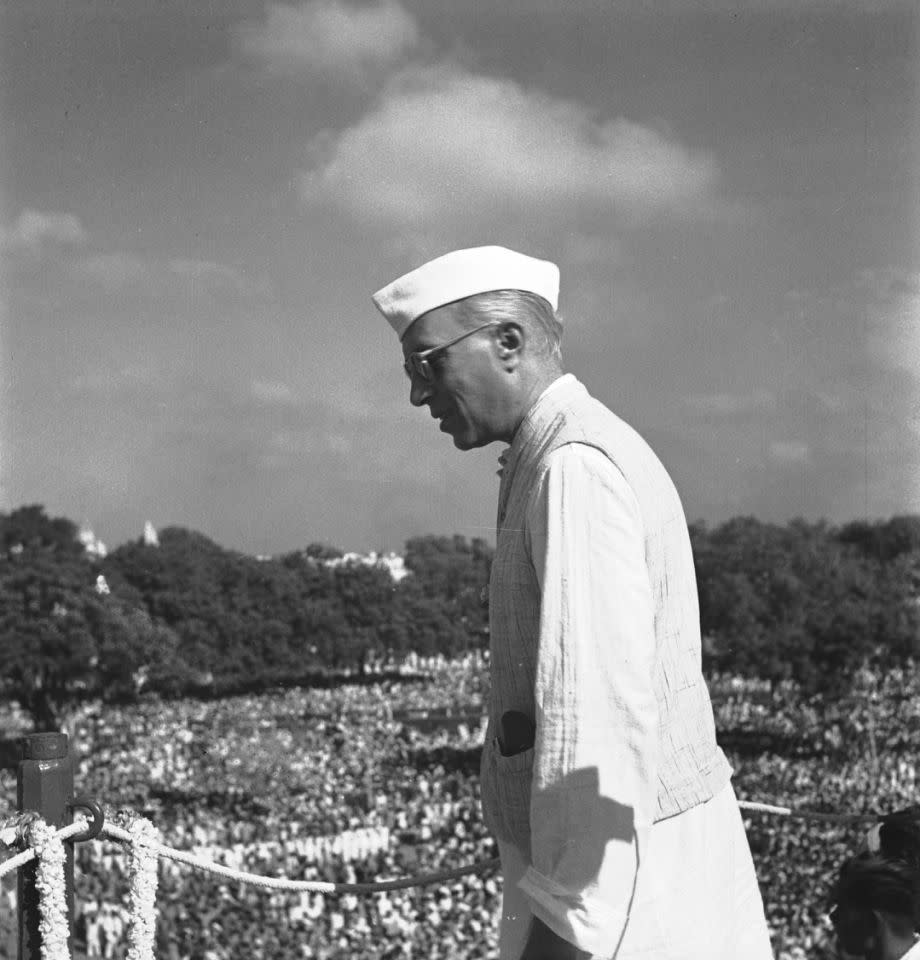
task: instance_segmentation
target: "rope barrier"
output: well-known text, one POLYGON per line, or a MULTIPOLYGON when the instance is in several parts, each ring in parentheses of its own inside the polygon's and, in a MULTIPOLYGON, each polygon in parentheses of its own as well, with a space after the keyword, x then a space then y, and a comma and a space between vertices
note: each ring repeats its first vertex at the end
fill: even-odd
MULTIPOLYGON (((24 851, 0 863, 0 879, 7 874, 18 868, 27 864, 38 856, 36 847, 30 847, 24 851)), ((61 841, 69 839, 86 829, 86 824, 81 819, 56 831, 55 838, 61 841)), ((0 822, 0 830, 17 822, 16 818, 8 821, 0 822)))
MULTIPOLYGON (((471 873, 486 872, 500 862, 496 858, 438 873, 376 883, 360 884, 333 883, 320 881, 297 881, 263 876, 225 866, 158 842, 149 845, 160 856, 231 879, 275 889, 331 893, 365 893, 427 885, 471 873)), ((797 819, 843 824, 874 823, 880 819, 876 814, 840 814, 793 810, 792 808, 750 801, 738 800, 739 808, 751 811, 791 817, 797 819)), ((29 862, 37 856, 34 848, 30 848, 0 863, 0 877, 29 862)), ((114 840, 131 843, 135 840, 128 831, 107 823, 100 832, 114 840)), ((80 820, 57 831, 57 839, 66 840, 85 830, 85 824, 80 820)), ((3 821, 1 828, 14 821, 3 821)))
POLYGON ((875 823, 881 819, 879 815, 871 814, 841 814, 804 811, 796 811, 791 808, 750 801, 739 800, 738 805, 741 809, 778 815, 787 816, 794 819, 808 820, 819 822, 852 825, 863 823, 875 823))
MULTIPOLYGON (((126 820, 129 829, 103 822, 98 835, 129 846, 131 884, 129 898, 131 920, 128 927, 127 960, 154 960, 156 912, 157 862, 162 857, 231 880, 270 890, 332 894, 363 894, 405 889, 458 879, 467 875, 485 873, 499 866, 500 860, 496 858, 444 871, 393 880, 368 883, 338 883, 270 877, 234 869, 162 843, 153 823, 121 810, 119 816, 126 820)), ((11 838, 33 844, 28 849, 0 863, 0 878, 35 859, 39 860, 37 883, 40 901, 43 954, 48 960, 70 960, 64 903, 63 842, 84 833, 87 821, 81 818, 58 830, 53 830, 34 814, 26 813, 0 823, 0 845, 11 846, 11 838)), ((738 801, 740 808, 747 811, 834 824, 878 823, 881 817, 871 814, 838 814, 796 810, 786 807, 750 801, 738 801)))
MULTIPOLYGON (((458 878, 467 874, 486 872, 499 864, 498 858, 464 866, 445 871, 394 880, 371 883, 336 883, 321 881, 293 880, 269 877, 234 869, 154 841, 149 848, 161 856, 219 876, 264 888, 297 892, 342 893, 372 893, 421 886, 458 878)), ((107 824, 102 827, 102 834, 112 839, 127 842, 134 842, 131 834, 117 826, 107 824)))
MULTIPOLYGON (((228 867, 154 840, 148 842, 149 849, 159 856, 217 875, 268 889, 308 892, 361 894, 403 889, 456 879, 468 874, 484 873, 498 866, 499 859, 495 858, 441 872, 372 883, 337 883, 321 881, 303 881, 269 877, 228 867)), ((751 801, 739 800, 737 805, 743 810, 782 816, 809 821, 847 825, 879 822, 880 816, 875 814, 831 813, 793 810, 793 808, 751 801)), ((0 878, 34 859, 36 855, 36 848, 30 848, 0 863, 0 878)), ((112 840, 130 844, 136 842, 133 834, 117 825, 105 823, 100 833, 112 840)), ((85 830, 85 821, 79 820, 57 831, 56 837, 65 841, 85 830)), ((20 822, 14 818, 0 823, 0 830, 20 822)))

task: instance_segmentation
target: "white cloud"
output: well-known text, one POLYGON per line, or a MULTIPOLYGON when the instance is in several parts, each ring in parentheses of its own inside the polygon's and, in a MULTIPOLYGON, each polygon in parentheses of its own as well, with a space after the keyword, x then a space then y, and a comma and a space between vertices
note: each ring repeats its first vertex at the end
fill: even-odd
POLYGON ((858 270, 842 283, 825 290, 790 291, 784 296, 790 307, 782 324, 774 328, 774 335, 795 357, 836 363, 835 379, 825 382, 824 392, 833 398, 827 407, 839 406, 841 391, 846 383, 858 391, 866 390, 866 377, 875 380, 877 388, 892 379, 885 375, 909 373, 920 383, 920 272, 895 265, 858 270))
POLYGON ((684 398, 684 405, 696 413, 708 416, 729 417, 754 413, 760 411, 775 411, 777 406, 775 395, 768 391, 756 390, 751 393, 743 394, 720 393, 704 395, 692 395, 684 398))
POLYGON ((112 293, 133 286, 140 286, 145 292, 155 294, 176 288, 178 278, 196 289, 212 293, 227 292, 246 295, 256 293, 264 289, 264 285, 250 280, 233 267, 212 261, 176 258, 165 261, 142 258, 128 252, 114 252, 88 256, 80 262, 78 269, 112 293))
POLYGON ((905 370, 920 378, 920 294, 903 295, 890 305, 871 305, 869 318, 872 330, 870 334, 870 349, 891 365, 905 370))
POLYGON ((807 443, 800 441, 775 441, 770 444, 769 448, 770 456, 774 459, 781 462, 789 464, 795 464, 807 462, 809 455, 809 447, 807 443))
POLYGON ((920 295, 920 273, 915 272, 892 266, 878 268, 869 268, 858 271, 855 280, 855 284, 858 289, 868 291, 872 298, 877 301, 888 302, 905 295, 920 295))
POLYGON ((39 251, 43 244, 50 242, 60 244, 80 244, 86 241, 87 235, 79 219, 71 214, 55 212, 43 212, 28 208, 23 210, 13 225, 7 229, 0 229, 0 238, 3 246, 9 249, 24 249, 34 252, 39 251))
POLYGON ((259 289, 259 285, 252 282, 234 268, 217 262, 191 259, 170 259, 167 264, 168 271, 173 274, 216 289, 224 288, 240 293, 251 293, 259 289))
POLYGON ((338 0, 313 0, 300 6, 276 3, 269 5, 266 21, 261 25, 247 24, 237 30, 242 54, 263 63, 274 72, 304 72, 326 74, 339 78, 346 76, 361 80, 365 79, 374 71, 399 61, 420 39, 415 19, 394 0, 385 0, 369 6, 358 6, 338 0))
MULTIPOLYGON (((909 11, 912 0, 694 0, 692 14, 728 14, 734 17, 778 12, 842 14, 853 12, 881 13, 889 11, 909 11)), ((689 11, 685 0, 661 0, 654 8, 655 15, 670 14, 686 15, 689 11)), ((638 12, 648 12, 647 0, 630 0, 626 8, 638 12)))
POLYGON ((177 275, 196 279, 200 279, 212 277, 233 282, 237 282, 239 278, 237 272, 225 265, 210 261, 183 259, 170 259, 167 265, 169 270, 177 275))
POLYGON ((845 398, 837 393, 833 393, 821 390, 815 390, 813 395, 820 409, 825 412, 834 414, 842 412, 847 409, 847 402, 845 398))
POLYGON ((866 293, 867 299, 865 310, 867 346, 872 356, 890 367, 905 370, 920 378, 920 273, 889 267, 876 270, 862 270, 857 278, 857 287, 866 293))
POLYGON ((130 254, 118 252, 96 255, 86 258, 81 265, 82 270, 91 278, 110 291, 118 291, 149 276, 149 267, 142 259, 130 254))
POLYGON ((353 438, 344 434, 335 432, 328 434, 326 439, 329 449, 334 453, 345 455, 353 451, 355 444, 353 438))
POLYGON ((257 401, 264 404, 285 405, 296 402, 297 398, 293 390, 286 384, 282 382, 257 379, 252 381, 250 387, 252 397, 257 401))
POLYGON ((712 208, 712 191, 720 175, 712 154, 690 149, 655 130, 623 118, 604 120, 578 102, 527 89, 510 80, 477 76, 456 68, 407 70, 389 84, 376 108, 343 132, 326 132, 309 144, 309 167, 300 177, 300 193, 306 203, 333 203, 361 217, 414 228, 447 218, 464 223, 495 219, 506 223, 520 217, 577 216, 581 225, 601 227, 665 210, 698 210, 712 208))
MULTIPOLYGON (((686 18, 690 16, 726 15, 736 19, 741 16, 771 13, 822 13, 840 16, 852 12, 880 13, 887 12, 914 12, 915 0, 693 0, 692 4, 682 0, 617 0, 615 9, 618 16, 643 16, 659 18, 666 15, 686 18)), ((568 17, 609 17, 612 6, 595 0, 566 0, 565 11, 568 17)), ((559 14, 560 0, 527 0, 526 4, 505 4, 509 10, 530 18, 559 14)), ((451 9, 479 10, 483 0, 451 0, 451 9)))
POLYGON ((148 396, 168 393, 168 378, 157 365, 147 362, 131 362, 115 367, 102 367, 77 373, 71 381, 71 387, 77 394, 98 395, 112 395, 119 392, 123 397, 129 394, 148 396))
POLYGON ((293 465, 302 462, 305 457, 315 453, 319 445, 319 440, 312 431, 304 429, 299 431, 281 430, 272 431, 258 456, 258 461, 260 465, 268 469, 289 468, 293 465))

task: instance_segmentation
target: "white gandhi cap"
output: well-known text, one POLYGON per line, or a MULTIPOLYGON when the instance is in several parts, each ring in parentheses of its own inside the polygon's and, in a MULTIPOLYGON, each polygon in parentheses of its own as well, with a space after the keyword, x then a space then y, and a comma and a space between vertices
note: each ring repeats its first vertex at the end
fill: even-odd
POLYGON ((388 284, 372 296, 373 301, 401 339, 411 324, 421 315, 433 309, 476 294, 507 289, 526 291, 545 298, 556 311, 558 304, 560 275, 558 266, 550 262, 533 258, 499 246, 484 246, 452 252, 432 260, 388 284))

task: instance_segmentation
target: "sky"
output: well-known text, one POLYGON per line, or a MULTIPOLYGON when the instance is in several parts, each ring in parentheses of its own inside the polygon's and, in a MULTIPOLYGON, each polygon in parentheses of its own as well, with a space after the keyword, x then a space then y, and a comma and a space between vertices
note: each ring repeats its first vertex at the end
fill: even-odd
POLYGON ((426 413, 410 407, 399 342, 369 297, 392 279, 449 249, 498 243, 560 264, 565 368, 648 439, 675 480, 689 520, 715 525, 740 514, 780 523, 796 517, 836 524, 920 510, 920 17, 902 0, 505 0, 305 0, 31 0, 0 12, 0 511, 34 503, 89 527, 111 548, 140 536, 145 522, 196 529, 230 549, 273 555, 322 541, 356 551, 399 550, 411 535, 455 533, 494 541, 499 445, 460 453, 426 413))

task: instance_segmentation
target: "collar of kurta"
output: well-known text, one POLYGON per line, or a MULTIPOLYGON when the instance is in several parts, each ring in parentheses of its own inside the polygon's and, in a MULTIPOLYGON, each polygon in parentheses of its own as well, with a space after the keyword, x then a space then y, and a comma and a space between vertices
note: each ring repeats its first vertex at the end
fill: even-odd
POLYGON ((559 411, 567 405, 573 397, 586 394, 587 390, 573 374, 563 374, 545 389, 531 407, 517 428, 511 444, 499 457, 500 468, 497 472, 501 480, 499 496, 498 526, 501 526, 514 472, 521 457, 528 451, 539 448, 541 440, 550 429, 559 411))
POLYGON ((516 462, 522 452, 538 437, 542 430, 552 419, 557 410, 576 393, 585 392, 585 388, 573 374, 563 374, 550 384, 540 395, 527 412, 516 430, 511 445, 498 457, 501 466, 500 475, 516 462))

